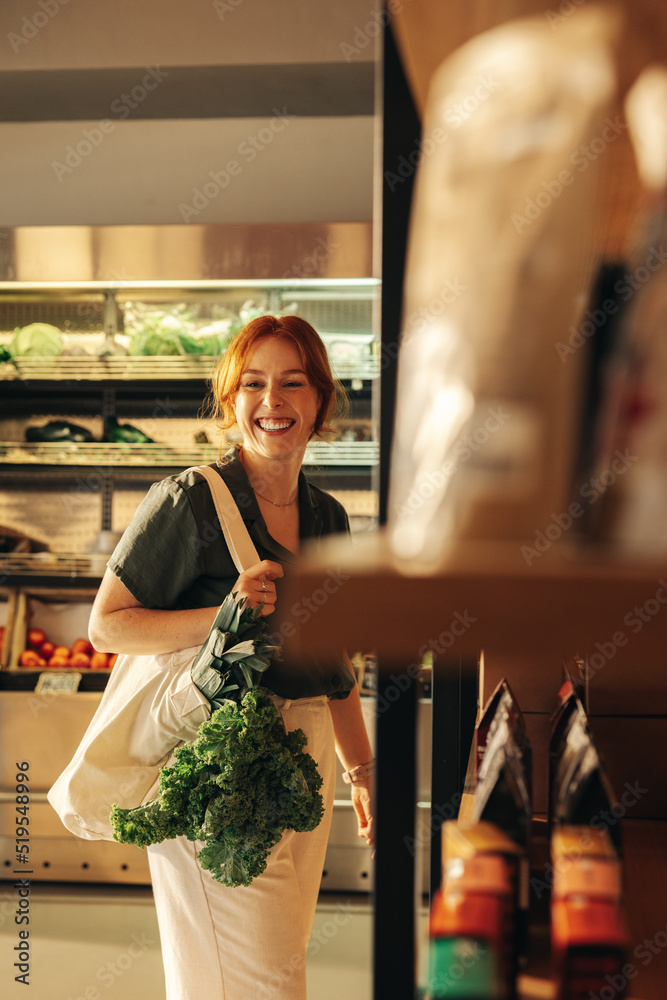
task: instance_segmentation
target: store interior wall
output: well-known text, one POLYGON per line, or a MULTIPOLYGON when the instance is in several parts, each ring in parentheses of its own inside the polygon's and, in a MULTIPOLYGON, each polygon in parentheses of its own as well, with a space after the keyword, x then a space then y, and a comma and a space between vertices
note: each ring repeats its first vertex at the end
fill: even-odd
POLYGON ((11 0, 0 7, 0 141, 3 151, 0 219, 5 226, 52 225, 165 224, 235 222, 370 221, 373 212, 374 74, 379 16, 370 0, 345 0, 332 6, 293 0, 277 5, 267 0, 197 0, 186 5, 175 0, 145 0, 141 3, 70 0, 11 0))

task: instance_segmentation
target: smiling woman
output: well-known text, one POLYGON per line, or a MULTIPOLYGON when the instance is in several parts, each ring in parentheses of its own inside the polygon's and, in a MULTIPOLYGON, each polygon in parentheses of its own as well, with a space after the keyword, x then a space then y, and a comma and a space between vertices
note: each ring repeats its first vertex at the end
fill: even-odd
MULTIPOLYGON (((264 315, 250 322, 233 341, 213 378, 213 409, 223 428, 238 424, 244 443, 220 458, 213 468, 229 488, 260 559, 239 575, 219 525, 209 487, 198 469, 190 469, 154 485, 112 555, 90 618, 90 635, 97 648, 113 648, 122 652, 164 652, 204 643, 224 597, 232 593, 266 617, 282 608, 282 579, 296 563, 301 542, 350 531, 346 511, 336 499, 307 481, 301 466, 309 439, 325 431, 336 404, 338 392, 321 338, 305 319, 264 315)), ((269 854, 267 868, 248 886, 232 888, 215 881, 196 861, 201 844, 180 836, 147 847, 166 976, 167 1000, 200 1000, 201 996, 243 1000, 260 995, 286 961, 295 969, 293 978, 273 994, 276 1000, 306 1000, 305 952, 317 901, 333 807, 336 751, 349 777, 359 836, 373 843, 371 751, 353 673, 342 649, 338 655, 300 669, 276 657, 261 680, 289 732, 301 728, 322 778, 323 818, 309 833, 288 829, 269 854)), ((297 629, 298 607, 284 615, 281 628, 297 629)))

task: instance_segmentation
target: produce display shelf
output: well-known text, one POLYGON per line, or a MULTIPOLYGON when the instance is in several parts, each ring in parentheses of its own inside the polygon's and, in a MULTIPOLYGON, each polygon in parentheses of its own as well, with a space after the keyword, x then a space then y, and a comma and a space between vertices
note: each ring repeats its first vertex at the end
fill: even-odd
MULTIPOLYGON (((87 382, 184 381, 200 381, 209 379, 217 361, 216 356, 188 356, 133 356, 89 357, 73 356, 49 358, 39 357, 22 357, 0 364, 0 380, 10 381, 87 382)), ((350 361, 338 361, 331 359, 334 375, 340 380, 368 380, 378 377, 380 369, 380 358, 370 355, 366 358, 350 361)))
POLYGON ((13 381, 92 381, 96 382, 150 380, 201 380, 209 377, 217 360, 212 356, 189 356, 175 357, 130 357, 126 356, 96 357, 69 356, 48 358, 42 357, 22 357, 0 365, 0 379, 13 381))
POLYGON ((108 556, 104 555, 85 555, 39 552, 18 554, 14 553, 0 555, 0 580, 12 577, 73 579, 82 577, 100 579, 108 556))
MULTIPOLYGON (((46 667, 38 668, 27 668, 13 666, 0 668, 0 692, 33 692, 41 674, 47 674, 51 671, 55 674, 80 674, 81 678, 78 688, 78 692, 96 692, 103 691, 106 686, 113 668, 104 668, 98 669, 82 668, 78 669, 66 667, 50 668, 46 667)), ((54 695, 43 695, 43 697, 54 697, 54 695)))
MULTIPOLYGON (((108 467, 140 466, 149 467, 176 467, 181 468, 214 462, 218 455, 218 447, 211 445, 184 447, 172 447, 156 443, 132 444, 123 444, 92 442, 47 442, 34 443, 14 442, 0 442, 0 462, 9 465, 54 465, 108 467)), ((336 441, 332 442, 311 442, 307 447, 304 462, 305 466, 367 466, 376 465, 378 461, 378 444, 371 441, 336 441)))

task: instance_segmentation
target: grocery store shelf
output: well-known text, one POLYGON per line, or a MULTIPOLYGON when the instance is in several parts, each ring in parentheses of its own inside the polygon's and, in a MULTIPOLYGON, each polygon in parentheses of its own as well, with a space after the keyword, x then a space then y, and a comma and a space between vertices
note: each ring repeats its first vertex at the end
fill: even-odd
MULTIPOLYGON (((38 381, 55 382, 121 382, 162 381, 170 383, 176 381, 204 381, 210 378, 218 358, 210 355, 158 356, 123 356, 105 357, 62 356, 53 358, 37 357, 18 357, 12 361, 0 364, 0 380, 18 382, 38 381)), ((379 358, 370 356, 359 361, 332 363, 334 374, 340 381, 376 379, 380 370, 379 358)))
POLYGON ((64 356, 50 358, 40 357, 20 357, 0 365, 0 378, 7 381, 87 381, 92 382, 158 380, 178 381, 201 380, 209 377, 216 361, 215 357, 189 355, 180 357, 165 357, 123 356, 101 357, 64 356))
MULTIPOLYGON (((135 466, 150 467, 174 467, 181 468, 214 462, 218 455, 218 448, 212 445, 185 447, 173 447, 156 443, 128 444, 73 442, 48 442, 35 443, 13 442, 0 442, 0 462, 14 466, 93 466, 98 468, 135 466)), ((304 466, 367 466, 376 465, 378 460, 378 447, 376 442, 336 441, 332 442, 313 442, 307 446, 304 466)))
POLYGON ((113 668, 96 668, 48 667, 28 668, 13 665, 0 668, 0 692, 33 692, 41 675, 45 674, 64 675, 75 674, 81 676, 76 693, 85 693, 103 691, 113 668))
MULTIPOLYGON (((157 291, 172 293, 193 292, 212 293, 225 290, 248 289, 280 290, 284 292, 292 292, 304 289, 321 297, 321 291, 341 292, 350 289, 362 293, 365 298, 380 286, 380 279, 369 277, 340 277, 336 278, 314 277, 263 278, 233 277, 224 278, 210 277, 186 279, 181 276, 166 279, 150 278, 137 280, 114 277, 99 279, 77 278, 73 276, 61 279, 45 278, 41 280, 0 280, 0 292, 18 295, 29 294, 37 295, 44 294, 51 298, 53 293, 92 292, 118 291, 122 293, 140 291, 152 292, 157 291)), ((157 231, 164 240, 164 230, 174 230, 177 237, 182 226, 160 226, 139 227, 135 226, 114 227, 114 230, 131 230, 127 237, 136 239, 137 231, 142 229, 157 231)), ((207 239, 207 233, 216 232, 221 240, 235 225, 187 226, 188 233, 201 229, 203 239, 207 239)), ((351 238, 355 237, 355 231, 370 229, 370 224, 333 224, 338 234, 340 225, 351 228, 351 238)), ((92 241, 94 250, 99 251, 106 227, 98 227, 99 238, 92 241)), ((59 233, 70 231, 74 234, 82 227, 57 227, 59 233)), ((280 237, 285 234, 286 223, 280 223, 276 228, 280 237)), ((295 224, 295 229, 307 234, 309 225, 295 224)), ((6 239, 18 230, 0 229, 6 239)), ((260 224, 254 228, 268 231, 273 227, 260 224)), ((241 224, 239 228, 245 231, 253 229, 252 225, 241 224)), ((190 252, 191 264, 196 255, 190 252)), ((49 265, 56 266, 51 259, 49 265)))
POLYGON ((14 586, 24 578, 29 581, 33 579, 61 581, 66 580, 89 580, 100 581, 108 556, 104 555, 85 555, 38 552, 40 553, 6 554, 0 555, 0 580, 11 580, 14 586))

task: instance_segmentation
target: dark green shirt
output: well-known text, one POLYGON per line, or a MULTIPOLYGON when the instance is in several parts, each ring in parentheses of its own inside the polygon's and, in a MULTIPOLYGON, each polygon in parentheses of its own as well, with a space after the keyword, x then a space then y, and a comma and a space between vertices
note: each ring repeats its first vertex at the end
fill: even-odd
MULTIPOLYGON (((239 576, 223 536, 208 483, 195 469, 188 470, 154 484, 138 507, 136 514, 110 558, 108 566, 144 607, 164 610, 212 607, 221 604, 239 576)), ((237 451, 233 449, 214 466, 232 493, 260 558, 280 563, 287 573, 298 557, 275 540, 269 533, 237 451)), ((272 665, 265 676, 265 684, 277 693, 289 698, 326 694, 332 697, 345 697, 355 682, 341 656, 314 663, 305 676, 303 670, 290 670, 286 663, 272 665)), ((305 541, 336 533, 349 533, 348 517, 342 505, 329 494, 309 483, 301 471, 298 484, 300 539, 305 541)), ((276 580, 277 598, 280 602, 281 580, 276 580)))

